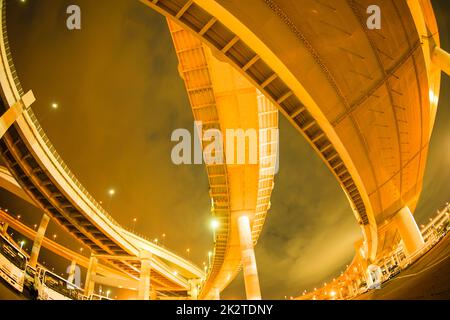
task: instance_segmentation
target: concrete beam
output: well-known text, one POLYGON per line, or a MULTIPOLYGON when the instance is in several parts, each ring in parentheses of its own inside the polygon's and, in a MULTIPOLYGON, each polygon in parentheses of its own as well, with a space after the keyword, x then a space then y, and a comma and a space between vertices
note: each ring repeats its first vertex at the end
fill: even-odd
POLYGON ((449 76, 450 76, 450 54, 442 49, 438 47, 435 47, 432 53, 432 62, 437 66, 444 72, 449 76))
POLYGON ((32 91, 28 91, 22 98, 22 99, 18 101, 7 110, 0 118, 0 139, 7 131, 14 123, 23 113, 35 100, 34 95, 32 91))

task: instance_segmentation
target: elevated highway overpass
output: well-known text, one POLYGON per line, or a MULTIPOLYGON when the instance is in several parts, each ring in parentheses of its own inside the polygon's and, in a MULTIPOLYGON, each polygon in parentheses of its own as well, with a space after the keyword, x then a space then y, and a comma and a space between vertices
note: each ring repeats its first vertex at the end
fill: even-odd
MULTIPOLYGON (((161 294, 159 298, 170 296, 176 297, 180 295, 187 298, 187 292, 191 290, 191 286, 190 279, 201 279, 204 274, 196 267, 189 262, 179 257, 165 248, 161 247, 126 230, 121 229, 118 231, 131 241, 137 243, 140 248, 151 254, 151 272, 152 290, 161 294), (177 282, 168 282, 164 277, 165 274, 172 274, 175 278, 177 282), (173 275, 176 270, 177 276, 173 275)), ((92 256, 101 263, 97 264, 93 282, 115 287, 119 287, 127 288, 131 290, 138 290, 140 281, 140 277, 124 273, 123 270, 110 262, 111 258, 109 255, 95 254, 92 256)), ((52 240, 44 237, 42 241, 42 246, 48 250, 69 261, 88 269, 93 260, 63 246, 52 240)), ((18 183, 5 167, 0 167, 0 188, 8 191, 25 201, 35 206, 37 206, 28 195, 23 191, 18 183)), ((0 210, 0 221, 6 222, 9 226, 31 240, 35 240, 38 232, 22 223, 3 210, 0 210)), ((115 256, 114 259, 125 261, 136 264, 137 259, 129 256, 115 256)))
MULTIPOLYGON (((39 252, 50 217, 68 232, 92 250, 91 266, 94 271, 99 255, 104 260, 130 277, 143 280, 139 289, 139 298, 148 299, 150 294, 150 278, 159 283, 163 283, 168 288, 178 288, 189 289, 188 280, 203 278, 203 271, 181 258, 163 249, 154 249, 165 256, 171 264, 176 266, 181 272, 175 272, 166 264, 159 262, 159 268, 151 268, 160 257, 153 257, 148 244, 143 248, 139 242, 124 231, 122 227, 116 222, 86 190, 63 161, 47 137, 30 107, 34 100, 32 92, 24 93, 13 64, 6 29, 6 8, 5 1, 0 1, 1 17, 1 26, 0 45, 2 64, 0 68, 1 99, 0 104, 0 113, 5 115, 2 119, 2 136, 0 142, 0 152, 8 168, 22 189, 35 205, 45 213, 41 221, 30 258, 30 265, 36 265, 39 252)), ((87 291, 93 291, 93 280, 86 287, 87 291)))
POLYGON ((448 73, 449 55, 440 48, 439 34, 430 0, 377 1, 353 0, 328 1, 238 0, 142 0, 142 2, 190 32, 208 46, 215 57, 227 62, 270 100, 311 145, 338 181, 349 200, 364 237, 361 254, 366 261, 374 261, 389 253, 400 241, 404 243, 407 253, 412 254, 423 246, 423 240, 412 215, 420 195, 431 133, 433 128, 439 97, 441 70, 448 73), (376 4, 381 9, 382 27, 378 30, 370 30, 367 25, 369 6, 376 4))
MULTIPOLYGON (((204 136, 203 131, 214 129, 221 133, 225 141, 222 150, 217 150, 224 162, 206 164, 212 202, 212 213, 217 222, 215 233, 215 247, 211 266, 206 281, 202 287, 200 299, 217 299, 220 293, 235 277, 242 267, 244 274, 247 299, 261 299, 255 254, 253 248, 258 239, 270 206, 270 199, 274 184, 278 145, 278 112, 274 105, 254 86, 227 63, 218 59, 215 53, 190 32, 171 20, 167 20, 179 63, 180 76, 184 80, 195 121, 202 123, 200 137, 204 136), (249 134, 245 150, 238 150, 239 142, 229 145, 228 130, 240 130, 249 134), (251 151, 242 163, 235 161, 241 151, 251 150, 251 138, 252 133, 255 133, 255 162, 251 162, 251 151)), ((208 148, 209 139, 201 138, 205 158, 209 157, 208 148)))
MULTIPOLYGON (((439 34, 429 0, 374 1, 381 9, 383 22, 381 30, 369 30, 366 25, 367 9, 374 2, 363 0, 318 1, 310 0, 291 1, 275 0, 141 0, 147 5, 164 15, 176 24, 171 30, 180 63, 180 73, 185 81, 195 119, 205 121, 213 128, 223 130, 228 127, 252 128, 271 127, 270 123, 260 121, 260 113, 275 113, 269 109, 262 111, 259 107, 268 101, 279 110, 311 145, 340 184, 347 197, 364 237, 361 254, 366 261, 373 261, 389 253, 401 240, 411 255, 423 245, 423 240, 412 215, 420 195, 429 142, 438 103, 441 70, 448 71, 448 55, 439 48, 439 34), (174 33, 184 35, 185 39, 177 39, 174 33), (253 99, 241 100, 251 92, 253 99), (235 69, 231 74, 225 62, 235 69), (246 78, 249 83, 243 83, 240 77, 246 78)), ((2 70, 1 75, 3 112, 10 110, 13 118, 16 113, 17 120, 2 138, 0 148, 10 170, 28 195, 49 215, 96 252, 105 256, 138 256, 142 253, 129 237, 120 232, 113 220, 79 184, 52 147, 29 107, 33 100, 32 95, 23 93, 13 66, 6 37, 5 18, 3 14, 2 70)), ((214 298, 233 279, 243 261, 248 298, 260 298, 259 286, 253 249, 270 205, 271 177, 265 182, 260 181, 260 162, 257 166, 207 166, 214 215, 219 218, 221 229, 217 230, 214 264, 202 289, 201 297, 214 298)), ((112 262, 130 274, 136 273, 137 268, 118 260, 112 262)))

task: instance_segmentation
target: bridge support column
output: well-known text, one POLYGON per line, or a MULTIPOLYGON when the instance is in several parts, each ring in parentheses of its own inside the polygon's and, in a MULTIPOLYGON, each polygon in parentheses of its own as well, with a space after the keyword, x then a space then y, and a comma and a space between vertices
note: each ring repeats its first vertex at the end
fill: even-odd
POLYGON ((68 276, 68 280, 66 280, 70 283, 73 283, 75 279, 76 265, 76 261, 72 261, 70 266, 68 276))
POLYGON ((37 232, 34 241, 32 249, 30 256, 29 265, 35 269, 38 262, 38 259, 43 239, 44 239, 48 224, 50 220, 50 217, 46 214, 44 214, 41 219, 41 221, 37 232))
POLYGON ((2 235, 5 236, 7 236, 7 232, 8 230, 9 224, 5 222, 3 225, 2 231, 2 235))
POLYGON ((98 258, 93 255, 91 255, 87 272, 85 284, 85 295, 88 297, 94 293, 95 287, 95 281, 97 266, 98 262, 98 258))
POLYGON ((261 300, 261 293, 254 250, 251 232, 250 221, 249 217, 245 214, 242 214, 237 217, 238 230, 240 243, 241 255, 242 263, 243 265, 244 279, 246 291, 246 295, 248 300, 261 300))
POLYGON ((405 250, 409 256, 424 245, 424 240, 420 231, 409 208, 405 207, 399 211, 394 218, 399 232, 404 244, 405 250))
POLYGON ((151 285, 150 281, 151 269, 151 261, 152 255, 151 253, 146 251, 142 251, 141 254, 141 270, 139 286, 138 297, 139 300, 149 300, 150 298, 150 285, 151 285))
POLYGON ((19 118, 22 114, 35 100, 35 98, 31 90, 22 97, 22 99, 17 102, 6 111, 0 118, 0 138, 4 137, 3 136, 14 122, 19 118))
POLYGON ((190 281, 189 279, 189 284, 190 288, 189 293, 191 300, 198 300, 198 290, 199 280, 197 279, 191 279, 190 281))
POLYGON ((213 300, 220 300, 220 290, 218 288, 214 288, 213 291, 213 300))
POLYGON ((444 72, 448 75, 450 76, 450 54, 438 47, 435 47, 432 54, 432 59, 433 63, 437 66, 444 72))

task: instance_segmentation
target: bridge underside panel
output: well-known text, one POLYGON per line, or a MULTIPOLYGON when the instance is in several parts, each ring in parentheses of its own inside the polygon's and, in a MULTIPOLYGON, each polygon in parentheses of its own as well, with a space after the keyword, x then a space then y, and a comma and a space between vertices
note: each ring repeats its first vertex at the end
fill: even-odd
POLYGON ((423 154, 426 154, 430 129, 430 107, 426 68, 420 44, 420 39, 406 1, 286 1, 274 0, 256 1, 218 0, 220 4, 235 16, 273 51, 302 84, 327 118, 346 147, 362 179, 371 200, 378 222, 388 218, 406 203, 416 201, 421 189, 423 170, 423 154), (378 30, 369 30, 366 25, 368 5, 379 4, 382 14, 382 28, 378 30))
MULTIPOLYGON (((371 227, 372 239, 377 242, 373 227, 391 218, 405 204, 414 209, 420 193, 435 109, 433 96, 437 93, 430 91, 429 78, 429 65, 422 44, 422 34, 406 0, 395 1, 389 0, 290 1, 278 0, 222 0, 212 1, 160 0, 147 3, 162 13, 174 17, 190 28, 213 48, 221 53, 278 105, 285 116, 300 130, 337 178, 351 201, 359 222, 371 227), (369 30, 367 8, 371 5, 379 5, 382 16, 382 29, 369 30), (304 106, 298 104, 297 97, 304 106)), ((427 10, 426 17, 433 16, 427 10)))

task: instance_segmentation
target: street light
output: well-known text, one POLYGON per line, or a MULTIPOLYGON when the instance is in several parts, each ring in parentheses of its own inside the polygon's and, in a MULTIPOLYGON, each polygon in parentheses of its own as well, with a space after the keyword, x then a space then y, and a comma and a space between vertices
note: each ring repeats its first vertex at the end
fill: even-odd
POLYGON ((55 233, 53 236, 54 241, 55 239, 56 241, 57 236, 55 233))
POLYGON ((20 243, 20 249, 22 250, 25 243, 25 242, 23 239, 20 243))
POLYGON ((190 248, 187 248, 186 251, 189 259, 190 255, 190 248))
POLYGON ((213 232, 213 234, 214 244, 216 240, 216 230, 219 226, 219 224, 218 220, 214 219, 211 221, 211 225, 213 232))
POLYGON ((109 289, 106 293, 107 295, 108 300, 109 298, 109 296, 111 292, 110 291, 109 289))
POLYGON ((132 228, 133 232, 135 231, 136 221, 137 223, 137 218, 133 218, 133 230, 132 228))
POLYGON ((213 230, 216 230, 218 228, 219 224, 218 220, 214 219, 211 221, 211 226, 213 230))

